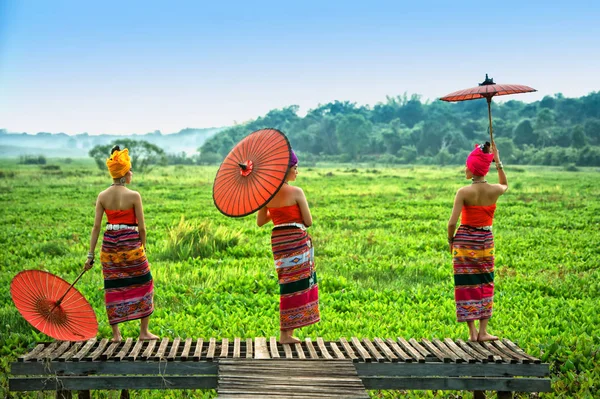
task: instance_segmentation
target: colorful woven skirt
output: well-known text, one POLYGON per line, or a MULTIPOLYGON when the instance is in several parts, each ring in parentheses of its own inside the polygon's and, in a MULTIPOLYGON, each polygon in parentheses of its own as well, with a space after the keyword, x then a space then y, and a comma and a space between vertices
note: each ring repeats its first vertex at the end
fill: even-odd
POLYGON ((153 282, 145 252, 140 240, 139 233, 135 230, 127 229, 112 231, 105 231, 100 258, 102 264, 104 279, 106 309, 109 321, 111 325, 148 316, 153 312, 153 282))
POLYGON ((453 260, 455 291, 455 297, 457 318, 459 322, 474 320, 488 319, 492 316, 494 289, 494 241, 492 232, 467 226, 461 225, 455 235, 453 243, 453 260))
POLYGON ((312 242, 307 232, 297 227, 287 226, 283 227, 275 227, 272 232, 271 240, 275 266, 277 271, 280 288, 280 330, 288 330, 298 328, 316 323, 320 320, 319 307, 317 276, 315 271, 312 242))

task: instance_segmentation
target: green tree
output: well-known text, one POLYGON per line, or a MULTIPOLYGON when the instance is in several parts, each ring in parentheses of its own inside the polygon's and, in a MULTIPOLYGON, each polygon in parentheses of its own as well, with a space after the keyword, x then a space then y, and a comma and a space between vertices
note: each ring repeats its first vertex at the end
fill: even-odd
POLYGON ((152 165, 166 165, 167 161, 166 155, 163 149, 153 144, 146 141, 139 141, 128 139, 116 140, 109 144, 105 145, 97 145, 90 150, 88 154, 94 159, 99 169, 106 170, 106 159, 110 156, 110 152, 113 146, 119 145, 121 149, 128 148, 131 159, 132 166, 132 170, 142 172, 146 172, 150 170, 152 165))
POLYGON ((534 133, 534 130, 530 119, 523 119, 516 127, 513 133, 513 138, 516 145, 536 144, 537 137, 534 133))
POLYGON ((576 125, 573 130, 572 137, 572 146, 576 148, 583 148, 587 143, 587 139, 585 135, 584 129, 582 125, 576 125))
POLYGON ((367 145, 369 136, 372 130, 372 126, 371 122, 366 120, 362 115, 351 114, 343 117, 341 119, 337 126, 336 133, 340 147, 345 152, 350 155, 352 159, 356 159, 361 150, 367 145))

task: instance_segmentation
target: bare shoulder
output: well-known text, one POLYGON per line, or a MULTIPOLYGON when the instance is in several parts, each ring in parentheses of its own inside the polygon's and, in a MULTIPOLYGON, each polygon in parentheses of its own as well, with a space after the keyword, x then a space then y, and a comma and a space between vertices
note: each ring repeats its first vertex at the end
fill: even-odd
POLYGON ((128 190, 127 195, 133 200, 141 200, 141 195, 139 192, 129 189, 128 190))
POLYGON ((508 186, 500 184, 492 184, 490 185, 493 189, 495 194, 500 195, 504 194, 507 191, 508 187, 508 186))

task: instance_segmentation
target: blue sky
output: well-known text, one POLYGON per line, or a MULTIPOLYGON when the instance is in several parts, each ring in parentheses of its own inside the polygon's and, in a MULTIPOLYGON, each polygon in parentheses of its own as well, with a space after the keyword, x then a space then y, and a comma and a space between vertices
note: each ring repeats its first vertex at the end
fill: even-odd
POLYGON ((255 2, 218 1, 130 1, 0 0, 0 127, 16 132, 107 133, 111 134, 144 133, 158 129, 167 134, 188 127, 228 126, 261 116, 272 109, 298 103, 301 113, 332 100, 345 100, 372 105, 385 100, 385 96, 416 93, 431 101, 458 89, 474 86, 488 73, 496 82, 524 84, 537 88, 537 93, 503 97, 530 102, 560 92, 569 97, 578 97, 600 89, 600 1, 506 1, 498 2, 446 1, 339 1, 255 2))

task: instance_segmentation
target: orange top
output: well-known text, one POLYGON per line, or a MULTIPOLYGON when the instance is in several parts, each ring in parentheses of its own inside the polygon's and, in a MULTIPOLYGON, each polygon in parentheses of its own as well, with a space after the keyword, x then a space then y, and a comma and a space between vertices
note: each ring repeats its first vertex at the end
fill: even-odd
POLYGON ((120 224, 137 225, 137 219, 135 215, 135 211, 133 207, 125 210, 112 210, 104 209, 107 215, 108 223, 111 224, 120 224))
POLYGON ((463 206, 461 214, 461 224, 474 227, 491 226, 493 222, 494 213, 496 208, 496 204, 486 206, 463 206))
POLYGON ((303 223, 302 215, 298 203, 293 205, 288 206, 273 208, 268 208, 270 214, 273 221, 274 225, 289 223, 303 223))

